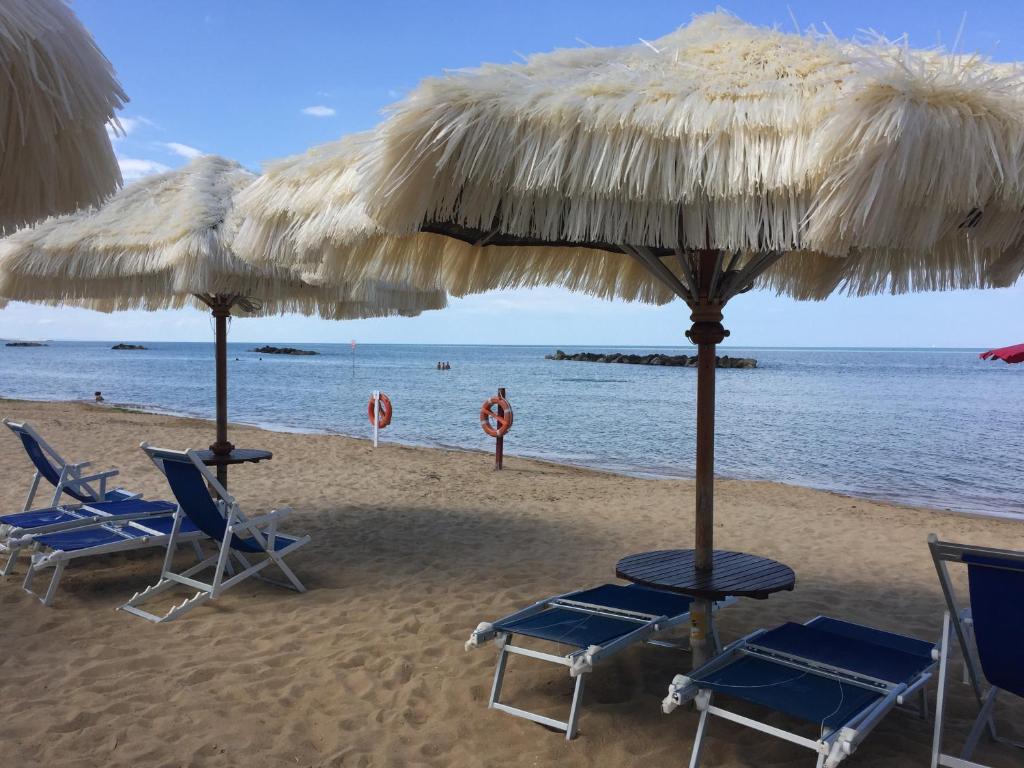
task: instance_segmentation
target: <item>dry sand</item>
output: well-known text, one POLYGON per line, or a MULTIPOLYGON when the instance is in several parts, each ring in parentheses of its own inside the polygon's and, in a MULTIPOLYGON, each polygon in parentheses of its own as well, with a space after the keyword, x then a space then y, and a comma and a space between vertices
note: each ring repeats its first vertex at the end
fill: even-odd
MULTIPOLYGON (((18 576, 0 586, 0 713, 3 766, 571 766, 686 765, 696 723, 691 710, 662 715, 658 706, 673 675, 688 669, 688 657, 662 648, 634 648, 594 671, 588 683, 579 739, 571 743, 539 726, 485 709, 494 661, 493 647, 466 653, 462 644, 479 621, 492 619, 549 594, 613 580, 614 564, 623 554, 691 542, 693 483, 634 479, 512 458, 503 473, 492 473, 489 456, 383 445, 339 437, 276 433, 238 426, 230 434, 237 445, 272 449, 274 461, 233 470, 231 487, 249 513, 291 504, 293 530, 312 533, 313 542, 290 559, 310 590, 302 596, 253 581, 174 622, 156 626, 113 609, 126 597, 155 580, 161 553, 118 556, 68 569, 54 608, 46 609, 21 590, 18 576)), ((930 530, 947 539, 1024 549, 1024 525, 894 506, 776 484, 726 481, 718 483, 716 545, 776 557, 797 570, 797 589, 762 601, 744 601, 721 616, 724 639, 785 620, 802 621, 823 612, 933 639, 939 632, 943 605, 925 541, 930 530)), ((123 484, 152 498, 168 497, 168 488, 137 446, 142 439, 170 448, 204 447, 211 439, 210 423, 84 405, 0 401, 0 415, 34 424, 70 460, 94 459, 121 468, 123 484)), ((718 720, 705 753, 704 766, 814 765, 812 752, 718 720)), ((847 763, 852 767, 925 765, 929 757, 931 726, 908 713, 891 714, 847 763)), ((571 690, 568 675, 550 665, 514 658, 507 679, 505 699, 564 718, 571 690)), ((4 429, 0 439, 0 509, 19 510, 31 471, 17 440, 4 429)), ((951 732, 962 738, 974 713, 967 686, 952 684, 951 732)), ((976 756, 996 766, 1021 765, 1021 755, 984 743, 976 756)), ((1002 707, 1001 718, 1021 738, 1024 706, 1002 707)))

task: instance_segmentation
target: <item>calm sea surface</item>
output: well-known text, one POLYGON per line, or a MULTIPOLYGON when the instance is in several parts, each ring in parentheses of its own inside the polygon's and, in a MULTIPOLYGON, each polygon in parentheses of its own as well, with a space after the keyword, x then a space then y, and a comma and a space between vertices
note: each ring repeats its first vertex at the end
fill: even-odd
MULTIPOLYGON (((727 348, 728 355, 757 357, 757 370, 719 370, 716 472, 727 477, 771 480, 869 497, 964 511, 1024 514, 1020 488, 1024 455, 1024 367, 979 361, 976 350, 752 349, 727 348)), ((255 344, 229 344, 229 412, 231 420, 277 428, 370 436, 365 404, 373 388, 387 392, 396 407, 394 419, 383 439, 413 444, 493 450, 493 440, 482 433, 477 416, 482 401, 504 385, 515 411, 515 426, 506 439, 507 453, 642 475, 690 477, 694 467, 695 369, 544 360, 551 347, 360 345, 353 356, 349 345, 302 345, 322 354, 309 357, 268 356, 249 351, 255 344), (436 371, 437 360, 450 361, 451 371, 436 371)), ((145 342, 148 351, 112 351, 111 343, 53 342, 44 348, 0 348, 0 396, 44 400, 90 399, 100 389, 110 403, 212 418, 214 411, 213 344, 145 342)), ((644 349, 633 352, 693 353, 693 349, 644 349)), ((566 352, 626 350, 563 347, 566 352)))

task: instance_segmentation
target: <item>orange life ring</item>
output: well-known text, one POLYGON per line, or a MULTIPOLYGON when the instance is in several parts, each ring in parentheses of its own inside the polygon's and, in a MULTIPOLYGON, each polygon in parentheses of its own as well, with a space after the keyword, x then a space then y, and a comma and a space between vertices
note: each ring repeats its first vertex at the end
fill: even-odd
POLYGON ((502 437, 510 430, 513 424, 513 409, 507 400, 501 397, 495 396, 484 402, 481 408, 480 415, 481 427, 486 434, 492 437, 502 437))
MULTIPOLYGON (((390 400, 386 394, 380 392, 379 397, 379 416, 377 420, 377 427, 380 429, 386 428, 391 422, 392 416, 392 405, 390 400)), ((368 420, 372 426, 375 420, 374 403, 374 399, 371 394, 368 405, 368 420)))

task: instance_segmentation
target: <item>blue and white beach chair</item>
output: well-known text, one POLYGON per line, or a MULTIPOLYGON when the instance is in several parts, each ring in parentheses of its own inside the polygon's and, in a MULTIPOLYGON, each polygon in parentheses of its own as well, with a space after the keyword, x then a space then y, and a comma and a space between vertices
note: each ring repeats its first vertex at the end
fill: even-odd
POLYGON ((982 768, 981 764, 970 760, 983 733, 987 730, 992 740, 1024 749, 1024 744, 998 735, 993 713, 997 696, 1001 691, 1024 699, 1024 552, 942 542, 932 533, 928 541, 947 606, 943 624, 937 704, 931 766, 947 766, 951 768, 982 768), (942 753, 943 721, 946 704, 949 654, 954 632, 962 650, 968 681, 972 686, 980 711, 958 757, 942 753), (970 603, 968 610, 960 609, 947 565, 952 562, 967 565, 970 603), (983 681, 989 684, 988 692, 984 692, 983 681), (974 631, 967 631, 968 622, 974 631))
POLYGON ((54 487, 54 493, 50 502, 50 507, 56 507, 60 502, 62 495, 66 494, 81 503, 87 503, 135 498, 140 494, 132 494, 118 488, 107 491, 107 481, 119 474, 116 469, 89 474, 82 473, 93 462, 67 463, 28 423, 17 423, 3 418, 3 423, 19 437, 35 469, 23 511, 30 510, 41 481, 45 480, 54 487))
POLYGON ((834 768, 857 748, 867 735, 895 707, 918 697, 922 716, 928 712, 925 687, 937 662, 937 650, 932 643, 822 616, 803 624, 787 623, 771 630, 759 630, 729 645, 722 654, 689 674, 675 677, 662 707, 667 714, 685 702, 694 701, 701 714, 690 761, 691 768, 698 766, 710 716, 718 716, 816 751, 818 768, 834 768), (741 699, 813 724, 819 731, 818 738, 811 738, 717 706, 711 700, 718 694, 741 699))
MULTIPOLYGON (((37 574, 48 568, 54 569, 49 585, 41 601, 46 606, 51 605, 65 568, 69 562, 80 559, 165 545, 171 538, 171 531, 176 522, 174 515, 165 514, 164 516, 119 523, 111 522, 32 537, 33 555, 22 587, 33 595, 32 585, 37 574)), ((202 558, 203 554, 198 542, 205 535, 193 526, 189 525, 179 530, 176 543, 191 543, 198 558, 202 558)))
POLYGON ((165 501, 148 501, 137 497, 118 501, 107 501, 71 506, 64 506, 0 516, 0 553, 8 554, 8 558, 0 575, 7 576, 12 573, 19 555, 24 550, 30 549, 37 537, 47 534, 69 531, 101 525, 118 524, 160 516, 174 514, 175 504, 165 501))
POLYGON ((208 600, 215 599, 228 589, 250 576, 303 593, 306 589, 282 559, 310 541, 310 536, 293 537, 278 532, 278 522, 292 512, 291 508, 282 508, 251 519, 244 516, 235 500, 208 470, 194 451, 176 451, 157 448, 142 442, 141 447, 166 477, 178 504, 167 545, 167 553, 160 579, 156 584, 133 596, 121 609, 154 622, 168 621, 189 611, 208 600), (185 528, 191 525, 204 532, 217 544, 218 552, 180 574, 172 571, 173 551, 185 528), (197 590, 194 596, 173 607, 160 617, 137 607, 170 589, 181 586, 197 590), (273 564, 287 577, 288 583, 273 581, 260 575, 260 571, 273 564), (204 582, 196 578, 196 574, 213 567, 212 581, 204 582), (233 573, 229 560, 233 555, 242 569, 233 573), (250 563, 249 557, 262 554, 262 559, 250 563), (210 494, 211 490, 219 497, 215 502, 210 494))
POLYGON ((498 648, 498 658, 488 707, 565 732, 567 740, 576 737, 585 674, 591 672, 595 665, 633 644, 641 642, 672 648, 688 649, 688 638, 676 641, 656 637, 689 622, 691 598, 635 585, 606 584, 593 588, 554 596, 496 621, 479 625, 466 644, 467 651, 494 639, 498 648), (566 666, 575 682, 568 721, 562 721, 501 703, 500 696, 509 653, 566 666), (565 646, 562 653, 552 654, 513 644, 516 635, 565 646))

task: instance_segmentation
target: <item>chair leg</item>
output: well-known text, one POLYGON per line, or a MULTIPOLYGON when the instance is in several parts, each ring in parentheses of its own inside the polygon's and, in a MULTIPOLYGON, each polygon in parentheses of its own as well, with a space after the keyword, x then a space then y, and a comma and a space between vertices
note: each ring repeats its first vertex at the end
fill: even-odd
POLYGON ((46 593, 42 601, 44 606, 49 606, 51 605, 64 570, 67 561, 62 560, 55 567, 53 576, 46 593))
POLYGON ((940 643, 939 677, 938 677, 932 751, 930 768, 937 768, 941 751, 943 722, 945 703, 945 691, 948 669, 949 647, 952 639, 951 628, 951 617, 948 610, 944 615, 942 633, 940 643))
POLYGON ((498 658, 489 701, 487 707, 492 708, 494 704, 499 702, 502 685, 508 658, 508 654, 503 644, 498 653, 498 658))
MULTIPOLYGON (((709 716, 708 708, 703 708, 701 712, 695 736, 694 743, 691 753, 689 768, 698 768, 706 734, 709 716)), ((710 705, 710 697, 707 705, 710 705)))
POLYGON ((975 749, 982 733, 986 727, 994 728, 992 724, 992 712, 999 689, 992 686, 985 699, 978 716, 974 723, 962 750, 960 757, 964 760, 969 760, 975 749))
POLYGON ((9 556, 5 564, 1 575, 5 577, 12 574, 21 548, 12 548, 9 556))
POLYGON ((197 540, 193 540, 192 545, 193 550, 196 556, 197 562, 202 562, 205 558, 203 551, 200 544, 197 540))
POLYGON ((281 570, 297 592, 303 593, 307 590, 302 583, 280 556, 274 554, 270 556, 278 567, 281 570))
POLYGON ((25 591, 32 593, 32 589, 31 588, 34 580, 35 572, 34 563, 31 562, 24 578, 22 586, 25 591))
POLYGON ((585 673, 577 674, 568 722, 567 723, 566 740, 571 740, 575 738, 578 732, 578 722, 580 711, 580 707, 584 686, 585 673))

